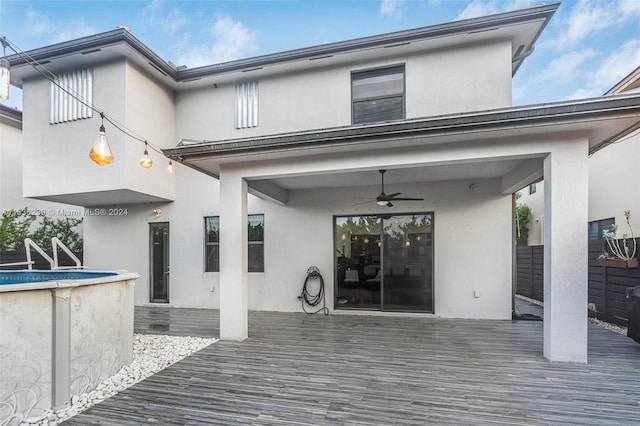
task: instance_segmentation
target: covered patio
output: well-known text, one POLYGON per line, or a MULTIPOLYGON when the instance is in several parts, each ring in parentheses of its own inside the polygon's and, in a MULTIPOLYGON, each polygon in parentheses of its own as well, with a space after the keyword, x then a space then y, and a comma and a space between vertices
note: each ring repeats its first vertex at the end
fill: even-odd
POLYGON ((239 342, 251 336, 248 325, 249 296, 247 231, 248 193, 283 207, 277 214, 287 218, 286 225, 271 231, 279 247, 298 247, 296 235, 313 235, 313 250, 284 250, 265 270, 278 271, 268 293, 280 300, 295 300, 283 289, 300 279, 288 272, 288 265, 317 265, 327 278, 327 298, 330 309, 336 308, 334 263, 336 248, 329 227, 332 216, 401 213, 400 207, 355 205, 353 187, 376 183, 379 169, 387 169, 397 179, 389 191, 418 195, 425 202, 412 205, 406 213, 435 212, 433 278, 434 314, 444 318, 510 319, 513 274, 512 193, 544 178, 544 272, 545 305, 542 354, 551 361, 587 362, 587 247, 588 155, 637 129, 640 112, 638 95, 599 98, 405 120, 231 140, 187 141, 164 151, 168 157, 220 180, 220 222, 225 230, 220 236, 220 339, 239 342))
MULTIPOLYGON (((334 314, 330 316, 251 311, 249 315, 250 337, 243 342, 223 341, 216 343, 67 421, 71 425, 127 425, 150 424, 342 425, 507 424, 511 425, 590 424, 638 424, 640 420, 640 345, 624 336, 592 324, 588 326, 588 364, 551 363, 542 356, 543 326, 542 322, 447 319, 416 315, 366 315, 334 314)), ((146 306, 136 308, 136 333, 219 336, 219 311, 146 306)))

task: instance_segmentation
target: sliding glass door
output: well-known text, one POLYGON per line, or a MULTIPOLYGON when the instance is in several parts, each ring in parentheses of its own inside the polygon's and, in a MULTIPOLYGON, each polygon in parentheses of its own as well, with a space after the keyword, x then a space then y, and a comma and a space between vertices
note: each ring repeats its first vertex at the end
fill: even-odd
POLYGON ((433 241, 432 223, 434 218, 430 212, 402 215, 383 215, 335 217, 336 266, 336 308, 400 311, 433 312, 433 281, 432 277, 433 241))

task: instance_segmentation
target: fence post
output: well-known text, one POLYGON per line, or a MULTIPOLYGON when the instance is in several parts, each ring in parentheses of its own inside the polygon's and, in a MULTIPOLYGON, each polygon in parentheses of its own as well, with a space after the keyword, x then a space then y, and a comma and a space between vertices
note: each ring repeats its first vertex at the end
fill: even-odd
POLYGON ((602 283, 603 301, 602 308, 602 312, 603 316, 602 320, 609 323, 608 312, 608 268, 605 266, 603 266, 602 283))

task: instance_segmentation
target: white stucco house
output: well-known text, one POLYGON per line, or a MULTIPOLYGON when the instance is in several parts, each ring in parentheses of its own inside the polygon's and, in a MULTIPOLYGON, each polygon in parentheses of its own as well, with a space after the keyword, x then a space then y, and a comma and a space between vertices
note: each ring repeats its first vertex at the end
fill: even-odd
MULTIPOLYGON (((637 129, 630 133, 623 135, 603 149, 595 151, 590 155, 588 163, 589 194, 588 211, 588 239, 602 239, 602 230, 609 229, 612 224, 619 224, 619 236, 624 232, 629 233, 624 213, 627 209, 632 212, 631 224, 637 232, 640 221, 640 194, 635 189, 640 183, 640 133, 637 129)), ((541 245, 544 241, 544 182, 537 182, 521 190, 522 196, 520 202, 527 204, 531 209, 531 218, 529 224, 529 245, 541 245)), ((640 67, 632 71, 602 96, 613 96, 623 94, 640 94, 640 67)))
POLYGON ((29 212, 38 216, 50 216, 54 218, 58 214, 79 209, 75 206, 36 199, 23 197, 23 179, 22 168, 23 148, 22 115, 21 111, 0 104, 0 214, 9 210, 18 210, 27 208, 29 212))
POLYGON ((248 310, 301 311, 299 296, 309 266, 317 266, 325 279, 327 307, 332 311, 415 312, 451 318, 511 319, 514 245, 513 228, 513 192, 544 177, 545 193, 545 290, 544 355, 551 360, 587 362, 587 251, 588 155, 637 128, 640 117, 640 95, 634 94, 520 107, 512 107, 512 79, 559 5, 555 4, 189 69, 166 62, 123 28, 26 52, 56 75, 57 84, 68 84, 97 109, 88 111, 18 55, 10 56, 13 83, 24 90, 24 196, 87 207, 84 228, 85 263, 92 269, 125 269, 139 273, 135 303, 167 303, 174 306, 220 308, 221 339, 242 340, 249 336, 248 310), (103 123, 116 160, 108 166, 97 166, 87 157, 101 123, 98 111, 111 118, 103 123), (154 167, 144 170, 138 163, 145 145, 115 128, 114 123, 163 150, 176 166, 175 174, 166 173, 167 158, 151 150, 154 167))

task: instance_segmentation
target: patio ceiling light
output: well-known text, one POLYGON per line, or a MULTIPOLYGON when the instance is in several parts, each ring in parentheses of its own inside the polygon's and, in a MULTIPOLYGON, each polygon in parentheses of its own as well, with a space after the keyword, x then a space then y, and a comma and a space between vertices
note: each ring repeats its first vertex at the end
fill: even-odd
POLYGON ((99 134, 95 142, 90 151, 89 156, 92 161, 101 166, 110 164, 114 161, 114 156, 112 152, 106 136, 104 124, 104 114, 100 113, 102 121, 101 125, 99 129, 99 134))

